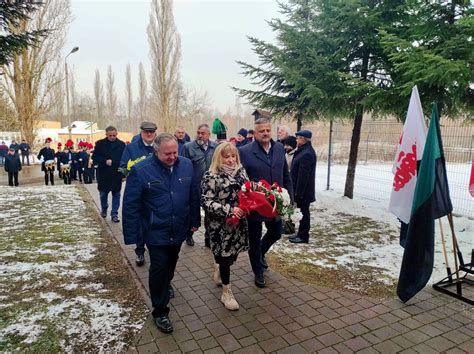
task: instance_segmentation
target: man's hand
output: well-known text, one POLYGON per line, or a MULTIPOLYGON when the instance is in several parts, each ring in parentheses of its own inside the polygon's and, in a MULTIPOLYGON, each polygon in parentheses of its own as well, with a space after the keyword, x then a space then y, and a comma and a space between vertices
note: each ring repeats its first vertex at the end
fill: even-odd
POLYGON ((112 166, 112 161, 113 160, 109 159, 107 160, 106 161, 106 165, 108 166, 112 166))

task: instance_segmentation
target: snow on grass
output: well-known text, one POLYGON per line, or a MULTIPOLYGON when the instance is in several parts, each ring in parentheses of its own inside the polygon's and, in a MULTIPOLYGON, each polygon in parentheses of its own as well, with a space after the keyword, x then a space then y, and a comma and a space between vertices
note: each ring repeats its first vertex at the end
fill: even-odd
POLYGON ((126 348, 126 340, 143 325, 144 318, 136 315, 137 311, 119 299, 98 280, 103 278, 105 269, 94 264, 99 247, 104 246, 99 225, 87 212, 87 208, 75 186, 48 186, 19 188, 0 187, 0 233, 2 240, 0 247, 0 289, 2 293, 0 311, 0 351, 75 351, 80 350, 105 351, 120 351, 126 348))
MULTIPOLYGON (((363 270, 374 274, 377 282, 392 286, 397 282, 403 255, 403 250, 399 244, 399 222, 388 210, 388 200, 377 199, 375 194, 373 199, 359 198, 355 200, 342 197, 339 192, 317 190, 317 201, 311 205, 311 235, 309 244, 292 244, 284 237, 272 247, 271 253, 294 264, 310 264, 325 269, 335 269, 344 270, 349 274, 363 270)), ((471 250, 474 245, 474 223, 466 217, 454 217, 454 225, 460 248, 466 260, 470 259, 471 250)), ((430 283, 436 282, 446 277, 446 267, 444 259, 438 221, 437 220, 435 235, 435 264, 430 283)), ((447 219, 443 218, 444 230, 448 255, 448 259, 452 270, 454 267, 451 234, 449 230, 447 219)), ((353 284, 346 284, 344 288, 351 289, 358 288, 353 284)))

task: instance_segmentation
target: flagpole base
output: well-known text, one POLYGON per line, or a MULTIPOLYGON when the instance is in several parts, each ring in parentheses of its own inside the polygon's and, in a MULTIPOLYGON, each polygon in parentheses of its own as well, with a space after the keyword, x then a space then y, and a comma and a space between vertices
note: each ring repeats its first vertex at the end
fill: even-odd
POLYGON ((472 265, 466 263, 465 267, 469 267, 469 271, 466 271, 463 269, 456 272, 458 273, 462 271, 465 273, 463 277, 459 276, 459 279, 454 279, 453 281, 453 276, 449 277, 449 276, 438 282, 432 285, 434 289, 445 294, 456 298, 471 305, 474 305, 474 276, 470 275, 473 273, 472 265))

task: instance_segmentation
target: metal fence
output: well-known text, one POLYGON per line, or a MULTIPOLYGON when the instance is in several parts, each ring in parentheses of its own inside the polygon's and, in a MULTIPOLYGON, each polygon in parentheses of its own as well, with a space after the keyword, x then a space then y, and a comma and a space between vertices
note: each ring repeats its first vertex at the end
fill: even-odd
MULTIPOLYGON (((393 175, 391 171, 399 138, 403 127, 402 123, 390 120, 376 121, 369 119, 364 119, 362 127, 355 181, 354 198, 360 197, 378 200, 389 200, 392 187, 393 175)), ((454 213, 474 218, 474 200, 471 196, 468 189, 471 166, 474 156, 474 123, 442 119, 440 123, 445 155, 447 164, 448 179, 451 197, 454 209, 454 213)), ((330 188, 343 193, 344 189, 349 152, 353 126, 349 123, 334 122, 333 126, 332 143, 332 163, 330 167, 330 188)), ((329 123, 319 123, 310 127, 315 134, 313 142, 318 154, 318 160, 317 177, 319 188, 326 187, 328 171, 327 161, 329 148, 329 123)))

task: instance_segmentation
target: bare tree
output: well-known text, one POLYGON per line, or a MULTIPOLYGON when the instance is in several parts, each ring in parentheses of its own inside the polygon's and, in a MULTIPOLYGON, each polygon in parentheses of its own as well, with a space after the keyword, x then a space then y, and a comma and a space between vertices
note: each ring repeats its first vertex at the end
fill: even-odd
POLYGON ((150 49, 150 54, 152 66, 152 76, 151 80, 153 109, 153 114, 157 123, 163 131, 174 131, 178 116, 178 102, 181 92, 180 78, 181 40, 175 25, 172 6, 173 6, 172 0, 152 0, 151 11, 147 30, 150 49))
POLYGON ((179 107, 181 124, 187 126, 186 123, 191 122, 192 126, 196 126, 204 122, 205 118, 209 117, 211 109, 210 108, 210 100, 209 95, 207 91, 198 90, 190 86, 184 88, 181 96, 180 103, 180 109, 179 107))
POLYGON ((67 30, 71 19, 70 0, 44 0, 41 8, 28 20, 22 20, 14 31, 23 32, 27 30, 33 30, 49 29, 48 35, 40 39, 37 45, 27 48, 15 55, 11 63, 2 67, 3 75, 0 83, 13 107, 20 126, 21 135, 32 146, 35 139, 34 126, 40 116, 50 112, 54 102, 54 90, 63 80, 60 71, 62 67, 61 52, 64 46, 67 30))
POLYGON ((94 87, 94 100, 96 113, 97 115, 98 125, 103 128, 105 127, 104 114, 104 97, 103 86, 101 82, 100 76, 100 72, 97 68, 95 72, 94 87))
MULTIPOLYGON (((65 95, 65 91, 62 85, 58 85, 53 89, 52 100, 52 104, 51 117, 53 120, 61 122, 61 126, 65 126, 68 122, 66 121, 67 117, 64 113, 65 95)), ((61 77, 65 74, 61 73, 60 75, 61 77)))
MULTIPOLYGON (((147 116, 147 85, 146 76, 144 68, 143 63, 139 62, 139 70, 138 87, 139 91, 138 92, 137 111, 137 115, 140 122, 145 120, 147 116)), ((134 124, 137 125, 139 124, 134 124)))
POLYGON ((127 131, 131 131, 132 125, 132 116, 133 98, 132 93, 131 72, 131 67, 129 63, 128 63, 126 67, 126 82, 125 86, 126 118, 126 125, 127 131))
POLYGON ((115 86, 114 82, 115 82, 114 76, 111 65, 109 65, 108 68, 106 86, 106 94, 107 100, 106 98, 107 112, 108 117, 107 125, 114 123, 116 117, 117 111, 117 96, 115 92, 115 86))

